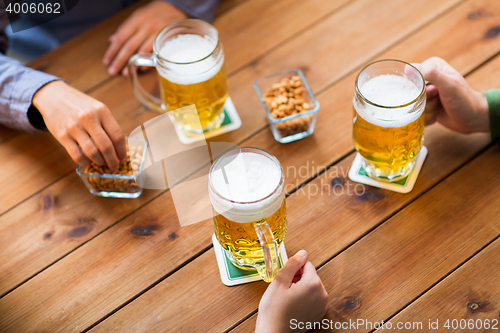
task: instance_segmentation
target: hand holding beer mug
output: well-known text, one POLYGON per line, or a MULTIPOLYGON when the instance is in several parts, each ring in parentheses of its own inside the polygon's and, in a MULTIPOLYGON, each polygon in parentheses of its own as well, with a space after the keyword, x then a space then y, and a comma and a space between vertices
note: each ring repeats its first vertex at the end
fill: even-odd
POLYGON ((198 134, 218 128, 224 120, 223 107, 228 95, 222 45, 219 40, 218 33, 214 27, 203 21, 195 19, 187 19, 174 22, 163 29, 156 38, 153 46, 154 54, 138 54, 132 57, 129 62, 129 68, 136 95, 145 106, 163 113, 172 111, 175 125, 186 134, 198 134), (147 92, 138 82, 137 71, 138 66, 156 67, 159 77, 161 99, 156 98, 147 92), (198 114, 177 109, 194 104, 198 114))
POLYGON ((279 272, 278 250, 287 232, 287 221, 283 170, 278 160, 272 155, 262 150, 255 148, 238 148, 227 152, 214 162, 209 173, 209 194, 214 216, 215 234, 218 241, 232 264, 241 269, 248 270, 257 270, 265 282, 271 282, 279 272))
POLYGON ((424 112, 426 101, 425 82, 420 72, 413 66, 405 62, 396 60, 382 60, 367 65, 357 76, 353 101, 354 116, 353 125, 353 138, 356 149, 363 158, 363 166, 366 172, 370 177, 380 181, 394 182, 404 178, 411 173, 415 164, 415 160, 422 146, 424 126, 424 112))

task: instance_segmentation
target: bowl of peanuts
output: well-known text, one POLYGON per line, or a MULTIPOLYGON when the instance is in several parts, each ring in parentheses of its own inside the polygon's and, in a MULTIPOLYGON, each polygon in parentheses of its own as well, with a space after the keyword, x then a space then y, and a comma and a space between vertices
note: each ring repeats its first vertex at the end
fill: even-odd
POLYGON ((142 172, 148 144, 146 140, 141 138, 129 137, 126 161, 120 164, 119 169, 114 171, 105 166, 100 166, 93 163, 86 167, 78 166, 76 171, 91 193, 97 196, 119 198, 136 198, 140 196, 143 189, 136 184, 136 177, 142 172))
POLYGON ((287 143, 301 139, 312 134, 315 126, 317 114, 320 106, 309 86, 301 70, 297 69, 292 69, 278 73, 258 79, 254 83, 254 87, 261 101, 269 119, 271 131, 278 142, 287 143))

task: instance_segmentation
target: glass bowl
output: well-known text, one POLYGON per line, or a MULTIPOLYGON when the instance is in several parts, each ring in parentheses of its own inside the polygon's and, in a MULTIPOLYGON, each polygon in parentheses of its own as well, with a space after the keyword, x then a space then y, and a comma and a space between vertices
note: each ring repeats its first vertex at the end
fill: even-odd
POLYGON ((301 70, 297 69, 291 69, 285 71, 261 78, 257 79, 254 83, 254 87, 267 114, 270 123, 270 127, 275 139, 279 142, 284 143, 292 142, 308 136, 313 133, 316 121, 318 111, 320 106, 310 88, 310 87, 301 70), (280 83, 281 79, 293 77, 294 76, 299 76, 305 89, 303 95, 305 102, 309 104, 310 108, 306 111, 286 116, 278 119, 273 116, 265 100, 267 91, 273 88, 274 84, 280 83))
MULTIPOLYGON (((124 198, 138 198, 142 193, 142 188, 136 184, 136 178, 143 170, 146 153, 148 144, 146 140, 142 138, 129 137, 128 139, 129 151, 132 146, 136 149, 142 149, 141 160, 139 166, 138 171, 133 171, 132 175, 115 174, 105 173, 85 173, 81 166, 76 167, 76 172, 89 190, 94 195, 103 197, 124 198)), ((134 159, 132 155, 130 159, 134 159)))

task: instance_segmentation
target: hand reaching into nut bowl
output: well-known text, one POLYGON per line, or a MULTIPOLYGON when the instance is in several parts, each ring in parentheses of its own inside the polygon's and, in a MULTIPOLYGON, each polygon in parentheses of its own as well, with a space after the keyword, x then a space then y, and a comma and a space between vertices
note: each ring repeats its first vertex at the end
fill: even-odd
POLYGON ((147 148, 147 142, 143 139, 133 138, 129 138, 129 147, 125 161, 119 165, 118 170, 112 170, 107 166, 100 166, 94 163, 86 167, 78 166, 77 172, 87 186, 91 193, 95 195, 107 197, 133 198, 137 197, 142 193, 142 189, 136 184, 136 178, 141 171, 145 152, 147 148), (130 141, 135 144, 130 145, 130 141))

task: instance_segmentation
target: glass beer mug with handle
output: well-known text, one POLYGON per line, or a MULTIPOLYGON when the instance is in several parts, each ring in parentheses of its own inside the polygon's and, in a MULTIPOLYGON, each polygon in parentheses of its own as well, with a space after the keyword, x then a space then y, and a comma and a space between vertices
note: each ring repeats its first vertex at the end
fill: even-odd
POLYGON ((145 106, 160 112, 170 112, 176 126, 186 134, 198 134, 218 128, 224 120, 223 107, 228 95, 227 82, 224 64, 224 54, 217 30, 211 24, 195 19, 185 19, 173 23, 164 28, 155 39, 153 47, 154 54, 138 54, 132 57, 129 62, 129 71, 136 95, 145 106), (158 73, 161 99, 156 98, 150 94, 138 83, 137 68, 143 66, 155 67, 158 73), (197 112, 178 110, 183 107, 195 104, 197 112))
POLYGON ((426 101, 425 82, 421 73, 411 64, 397 60, 380 60, 368 65, 361 70, 356 79, 353 106, 354 115, 353 124, 353 138, 356 149, 362 157, 363 166, 367 174, 374 179, 387 182, 394 182, 402 179, 408 175, 414 167, 416 158, 422 147, 424 128, 424 112, 426 101))
POLYGON ((278 251, 287 231, 287 223, 284 176, 282 167, 277 158, 263 150, 256 148, 239 148, 229 151, 218 158, 211 167, 209 174, 209 194, 213 209, 215 233, 216 237, 232 264, 241 269, 258 271, 265 282, 272 282, 279 270, 278 251))

